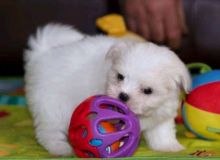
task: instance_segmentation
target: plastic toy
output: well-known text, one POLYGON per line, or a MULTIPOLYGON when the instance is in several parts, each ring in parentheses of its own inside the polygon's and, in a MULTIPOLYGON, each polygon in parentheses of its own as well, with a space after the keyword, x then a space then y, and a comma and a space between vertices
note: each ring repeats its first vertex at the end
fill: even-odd
POLYGON ((140 136, 140 128, 138 119, 134 113, 130 111, 128 107, 123 103, 115 99, 105 96, 92 96, 84 101, 77 107, 72 116, 69 128, 69 140, 72 146, 75 153, 79 157, 87 158, 96 157, 107 158, 124 157, 131 156, 137 148, 139 142, 140 136))
POLYGON ((133 39, 139 41, 146 41, 143 37, 133 32, 129 31, 126 27, 124 17, 119 14, 109 14, 107 15, 106 15, 97 19, 96 22, 96 26, 100 29, 106 33, 108 34, 106 35, 117 37, 125 37, 131 39, 133 39))
POLYGON ((211 70, 207 68, 206 67, 205 71, 203 67, 203 73, 195 76, 193 79, 192 85, 192 89, 188 96, 186 98, 182 111, 184 122, 188 129, 192 132, 197 136, 204 139, 216 140, 220 140, 220 70, 211 70))

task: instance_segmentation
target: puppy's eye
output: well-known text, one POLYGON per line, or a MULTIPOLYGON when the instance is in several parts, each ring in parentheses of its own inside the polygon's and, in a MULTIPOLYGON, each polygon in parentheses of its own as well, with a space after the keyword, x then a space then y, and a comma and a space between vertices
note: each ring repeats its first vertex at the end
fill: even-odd
POLYGON ((142 92, 147 95, 149 95, 153 93, 153 92, 152 88, 148 87, 150 88, 146 88, 142 89, 142 92))
POLYGON ((124 80, 124 76, 122 74, 118 73, 117 75, 117 79, 120 81, 123 81, 124 80))

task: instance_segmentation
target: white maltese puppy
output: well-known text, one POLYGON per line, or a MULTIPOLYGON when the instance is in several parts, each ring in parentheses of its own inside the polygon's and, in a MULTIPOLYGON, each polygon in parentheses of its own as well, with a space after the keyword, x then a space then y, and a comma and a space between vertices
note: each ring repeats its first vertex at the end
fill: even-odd
POLYGON ((169 152, 182 150, 183 148, 176 139, 174 118, 177 114, 177 110, 179 101, 179 94, 181 89, 188 91, 190 87, 190 76, 185 66, 177 56, 172 51, 165 47, 161 47, 149 42, 137 42, 125 40, 121 40, 104 36, 91 36, 85 35, 68 26, 53 24, 49 24, 43 28, 39 29, 36 36, 29 38, 29 49, 25 51, 25 68, 26 94, 28 102, 34 121, 34 125, 36 129, 36 134, 38 142, 46 148, 51 154, 65 156, 74 154, 67 138, 69 124, 72 113, 78 104, 85 99, 90 96, 98 94, 105 94, 123 101, 129 106, 131 110, 139 116, 142 130, 148 144, 153 150, 169 152))

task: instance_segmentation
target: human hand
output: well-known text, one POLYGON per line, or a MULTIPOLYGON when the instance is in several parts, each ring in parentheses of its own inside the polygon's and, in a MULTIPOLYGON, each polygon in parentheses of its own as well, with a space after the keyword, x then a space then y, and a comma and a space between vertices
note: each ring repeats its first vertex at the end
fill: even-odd
POLYGON ((140 34, 148 40, 153 41, 157 43, 165 43, 171 47, 171 48, 176 49, 180 47, 182 35, 187 33, 187 28, 185 20, 183 9, 182 0, 126 0, 124 8, 127 22, 129 29, 140 34))

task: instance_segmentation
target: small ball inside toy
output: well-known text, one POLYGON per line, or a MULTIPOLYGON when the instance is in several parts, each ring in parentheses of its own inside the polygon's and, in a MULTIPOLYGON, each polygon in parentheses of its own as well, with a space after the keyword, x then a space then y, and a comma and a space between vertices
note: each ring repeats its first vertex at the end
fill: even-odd
MULTIPOLYGON (((116 127, 110 123, 108 122, 101 122, 98 128, 99 132, 103 134, 107 133, 111 133, 117 131, 116 127)), ((117 151, 119 148, 120 142, 118 141, 114 142, 113 144, 106 148, 106 150, 109 154, 110 153, 117 151)))
POLYGON ((72 116, 69 128, 69 139, 75 153, 79 157, 87 158, 96 157, 106 158, 123 157, 131 156, 137 148, 139 142, 140 136, 140 128, 138 119, 133 112, 131 112, 125 104, 115 99, 105 96, 94 96, 89 98, 84 101, 77 107, 72 116))

